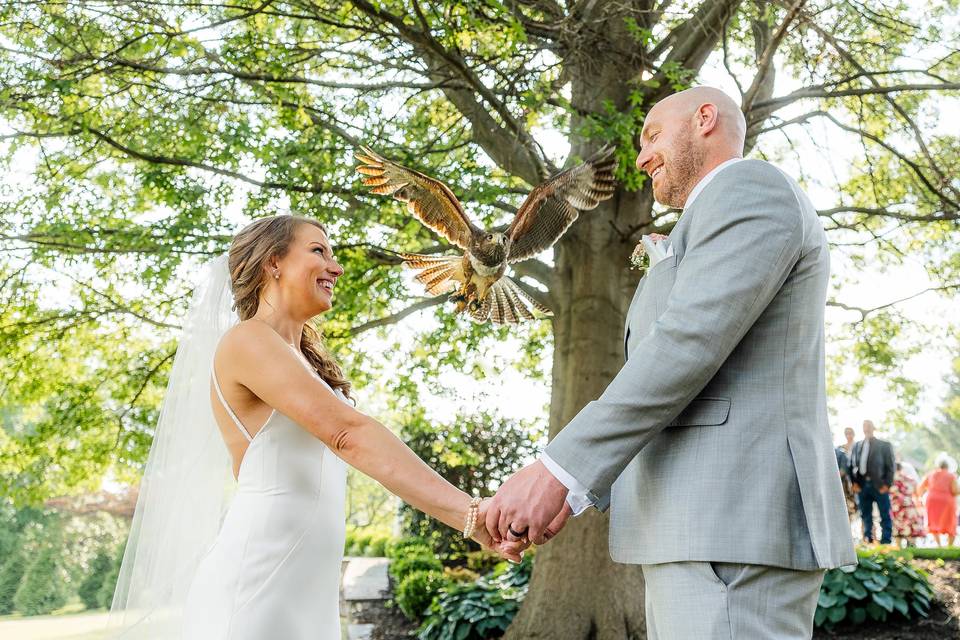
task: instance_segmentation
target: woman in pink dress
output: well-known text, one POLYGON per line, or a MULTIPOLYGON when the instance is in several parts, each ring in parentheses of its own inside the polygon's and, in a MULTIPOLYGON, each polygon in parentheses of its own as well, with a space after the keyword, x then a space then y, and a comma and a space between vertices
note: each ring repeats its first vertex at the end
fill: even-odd
POLYGON ((950 463, 946 456, 940 456, 938 460, 938 468, 928 474, 921 483, 918 492, 922 494, 926 493, 926 504, 928 528, 936 540, 938 544, 942 544, 941 535, 946 536, 947 546, 952 546, 956 534, 957 520, 957 510, 955 497, 960 493, 956 475, 949 469, 950 463))
POLYGON ((893 535, 899 546, 912 546, 916 544, 917 539, 925 537, 926 533, 922 515, 918 507, 915 495, 917 491, 918 478, 912 465, 897 462, 894 482, 890 489, 891 507, 893 526, 893 535))

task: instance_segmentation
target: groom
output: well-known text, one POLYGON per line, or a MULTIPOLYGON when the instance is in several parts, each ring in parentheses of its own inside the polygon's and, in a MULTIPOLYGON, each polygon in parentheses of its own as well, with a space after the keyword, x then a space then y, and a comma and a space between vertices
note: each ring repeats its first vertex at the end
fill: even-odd
POLYGON ((625 334, 627 362, 599 399, 590 403, 554 438, 539 461, 519 471, 500 488, 487 513, 486 526, 495 537, 513 540, 526 536, 539 544, 557 530, 571 511, 576 514, 588 506, 610 511, 610 550, 613 561, 642 565, 646 586, 646 623, 649 638, 678 640, 724 638, 809 638, 824 569, 856 563, 827 420, 824 373, 824 311, 829 269, 827 241, 813 205, 794 181, 768 162, 742 159, 746 126, 740 109, 724 92, 700 86, 671 96, 652 107, 644 121, 637 167, 651 177, 656 201, 683 210, 665 253, 640 282, 627 315, 625 334))

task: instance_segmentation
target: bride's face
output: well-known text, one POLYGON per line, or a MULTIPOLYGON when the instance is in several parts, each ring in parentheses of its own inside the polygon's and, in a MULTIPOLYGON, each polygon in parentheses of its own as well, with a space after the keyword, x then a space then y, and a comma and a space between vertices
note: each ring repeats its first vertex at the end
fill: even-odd
POLYGON ((323 231, 311 224, 301 224, 297 230, 286 255, 276 263, 276 271, 267 272, 269 279, 280 288, 282 298, 294 305, 305 315, 311 317, 329 310, 332 306, 333 291, 337 281, 344 271, 335 258, 329 241, 323 231), (273 276, 279 271, 279 279, 273 276))

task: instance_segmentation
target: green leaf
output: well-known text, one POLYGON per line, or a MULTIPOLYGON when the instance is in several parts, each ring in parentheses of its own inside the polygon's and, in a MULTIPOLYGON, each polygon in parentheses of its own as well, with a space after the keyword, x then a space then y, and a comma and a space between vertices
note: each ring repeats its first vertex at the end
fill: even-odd
POLYGON ((872 600, 878 605, 887 611, 892 612, 894 607, 893 603, 894 601, 893 597, 886 593, 882 592, 876 592, 871 594, 872 600))
POLYGON ((833 606, 837 601, 837 597, 822 590, 819 595, 818 602, 818 606, 824 608, 829 608, 833 606))
POLYGON ((826 610, 818 607, 815 612, 814 623, 816 627, 821 627, 825 621, 827 616, 826 610))
POLYGON ((855 607, 851 612, 851 620, 852 624, 856 625, 860 625, 866 620, 867 614, 865 608, 861 607, 855 607))
POLYGON ((831 623, 837 623, 841 621, 846 615, 846 607, 844 606, 831 607, 831 608, 827 610, 827 616, 831 623))
POLYGON ((846 595, 855 600, 860 600, 867 597, 868 593, 862 584, 856 582, 852 582, 845 586, 843 592, 846 595))

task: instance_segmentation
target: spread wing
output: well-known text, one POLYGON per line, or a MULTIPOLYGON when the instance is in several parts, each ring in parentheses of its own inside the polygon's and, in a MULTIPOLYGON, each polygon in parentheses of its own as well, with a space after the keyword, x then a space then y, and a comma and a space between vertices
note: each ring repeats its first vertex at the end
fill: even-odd
POLYGON ((357 159, 363 163, 356 170, 367 177, 363 179, 363 184, 372 188, 372 192, 381 195, 392 195, 395 199, 407 203, 409 212, 427 226, 464 250, 468 250, 475 235, 482 233, 470 220, 465 213, 462 206, 448 187, 441 182, 414 170, 404 167, 377 154, 367 147, 361 147, 361 151, 356 154, 357 159))
POLYGON ((536 187, 529 195, 519 209, 507 232, 512 241, 507 262, 514 263, 527 259, 551 247, 578 217, 580 210, 592 210, 601 202, 610 198, 614 193, 616 186, 614 177, 617 161, 613 154, 615 148, 607 146, 580 165, 559 173, 536 187))

